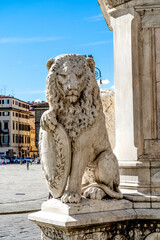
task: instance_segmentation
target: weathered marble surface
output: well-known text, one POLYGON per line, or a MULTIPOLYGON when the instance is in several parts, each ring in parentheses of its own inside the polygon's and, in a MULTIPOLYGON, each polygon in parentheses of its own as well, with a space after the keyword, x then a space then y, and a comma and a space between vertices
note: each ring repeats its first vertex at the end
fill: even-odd
POLYGON ((147 207, 159 206, 160 196, 159 178, 160 174, 160 88, 159 84, 160 70, 160 20, 160 0, 142 0, 120 1, 112 1, 98 0, 105 19, 111 30, 113 30, 114 38, 114 65, 115 87, 116 91, 115 96, 115 147, 114 152, 118 160, 120 169, 121 182, 120 186, 124 196, 135 201, 147 201, 147 207), (150 202, 148 205, 148 199, 150 202))
POLYGON ((52 199, 47 201, 43 203, 41 208, 42 210, 43 211, 52 213, 72 215, 82 214, 103 212, 115 210, 128 209, 132 208, 132 204, 130 201, 126 200, 118 200, 114 199, 108 200, 103 199, 102 201, 97 200, 87 199, 84 197, 83 197, 81 202, 77 204, 71 203, 73 204, 67 204, 63 203, 58 199, 52 199))
POLYGON ((108 89, 101 89, 100 93, 103 109, 103 110, 105 117, 105 122, 108 134, 109 141, 111 145, 112 149, 113 150, 115 146, 115 93, 112 91, 108 89))
POLYGON ((160 225, 159 221, 160 211, 159 209, 140 209, 134 208, 133 204, 126 200, 105 200, 99 201, 98 206, 97 204, 97 200, 86 200, 79 204, 65 204, 58 200, 50 200, 42 207, 42 211, 35 213, 29 215, 29 219, 36 223, 41 229, 43 233, 43 240, 49 239, 82 240, 86 239, 95 240, 111 240, 115 239, 122 240, 140 240, 151 239, 148 237, 155 237, 155 240, 158 239, 160 230, 160 225), (51 204, 55 201, 55 205, 51 204), (98 207, 96 209, 96 204, 98 207), (91 206, 89 205, 91 202, 91 206))
POLYGON ((95 64, 93 59, 78 55, 60 55, 54 59, 50 59, 47 64, 49 72, 47 78, 47 98, 49 105, 49 110, 43 113, 41 120, 40 141, 40 151, 43 170, 48 184, 49 190, 55 198, 61 197, 62 202, 78 203, 80 201, 82 192, 85 197, 93 199, 100 199, 107 197, 121 199, 122 195, 119 190, 119 172, 117 159, 112 151, 105 125, 105 122, 99 88, 95 79, 95 64))
POLYGON ((132 0, 105 0, 105 4, 108 5, 109 8, 115 7, 128 2, 132 0))

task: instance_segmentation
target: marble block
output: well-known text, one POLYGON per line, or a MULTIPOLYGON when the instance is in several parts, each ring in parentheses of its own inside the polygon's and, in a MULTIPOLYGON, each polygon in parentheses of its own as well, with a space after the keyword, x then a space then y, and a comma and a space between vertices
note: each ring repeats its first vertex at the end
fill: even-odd
MULTIPOLYGON (((160 209, 134 209, 133 205, 130 201, 126 200, 100 200, 102 201, 83 199, 83 197, 81 203, 77 204, 69 204, 63 203, 59 200, 52 199, 42 204, 42 210, 38 212, 29 215, 29 220, 33 221, 39 226, 42 231, 42 240, 56 239, 57 240, 98 240, 133 239, 131 233, 137 234, 137 231, 141 233, 141 238, 134 238, 134 240, 143 240, 144 236, 149 237, 151 232, 152 233, 159 231, 160 209), (145 231, 150 228, 150 231, 145 231)), ((145 204, 136 207, 145 207, 145 204)))
POLYGON ((115 210, 128 209, 132 208, 132 204, 130 201, 126 200, 115 200, 117 199, 109 200, 104 200, 100 201, 98 200, 94 200, 83 198, 82 199, 81 203, 75 204, 67 204, 63 203, 58 199, 52 199, 47 201, 43 203, 41 209, 43 210, 42 211, 59 214, 72 215, 84 214, 91 213, 95 213, 102 212, 111 211, 115 210))

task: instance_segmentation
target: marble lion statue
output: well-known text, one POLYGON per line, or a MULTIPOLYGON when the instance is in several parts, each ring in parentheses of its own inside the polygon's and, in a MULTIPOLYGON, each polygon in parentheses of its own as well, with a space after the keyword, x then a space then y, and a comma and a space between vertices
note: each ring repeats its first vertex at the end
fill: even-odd
POLYGON ((117 159, 112 151, 105 125, 105 117, 104 117, 99 88, 95 79, 95 64, 93 58, 87 58, 81 55, 70 54, 68 55, 61 55, 47 61, 47 67, 49 71, 46 81, 47 86, 46 93, 47 100, 49 104, 49 110, 45 111, 41 117, 40 140, 39 144, 42 167, 48 186, 50 192, 54 198, 60 198, 63 203, 79 203, 82 195, 88 198, 93 199, 112 198, 121 199, 122 195, 119 189, 119 171, 117 159))

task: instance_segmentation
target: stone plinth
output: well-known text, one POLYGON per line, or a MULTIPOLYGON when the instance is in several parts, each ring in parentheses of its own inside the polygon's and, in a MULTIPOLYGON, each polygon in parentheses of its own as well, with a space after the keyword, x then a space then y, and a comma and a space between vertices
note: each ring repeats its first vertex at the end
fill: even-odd
POLYGON ((159 237, 160 226, 159 222, 160 210, 154 209, 141 209, 135 208, 131 202, 127 200, 92 200, 82 199, 82 202, 78 204, 63 204, 60 200, 56 200, 52 199, 42 204, 42 210, 36 213, 29 214, 29 219, 37 224, 41 228, 42 232, 42 240, 49 239, 82 240, 89 239, 104 240, 117 239, 121 240, 126 239, 132 239, 136 240, 147 239, 143 237, 145 237, 154 236, 159 237))
POLYGON ((105 0, 98 0, 102 11, 109 28, 114 32, 114 58, 115 80, 115 138, 116 145, 114 151, 118 159, 120 168, 121 182, 120 186, 125 197, 137 201, 149 201, 152 208, 160 200, 160 171, 160 99, 159 95, 160 65, 160 0, 105 0))

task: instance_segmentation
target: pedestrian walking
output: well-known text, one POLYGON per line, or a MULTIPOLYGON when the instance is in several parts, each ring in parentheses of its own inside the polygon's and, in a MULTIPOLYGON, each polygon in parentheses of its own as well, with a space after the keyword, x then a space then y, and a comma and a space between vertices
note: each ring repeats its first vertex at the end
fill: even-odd
POLYGON ((51 194, 49 191, 48 200, 53 198, 52 194, 51 194))
POLYGON ((29 170, 29 161, 27 161, 27 170, 29 170))

